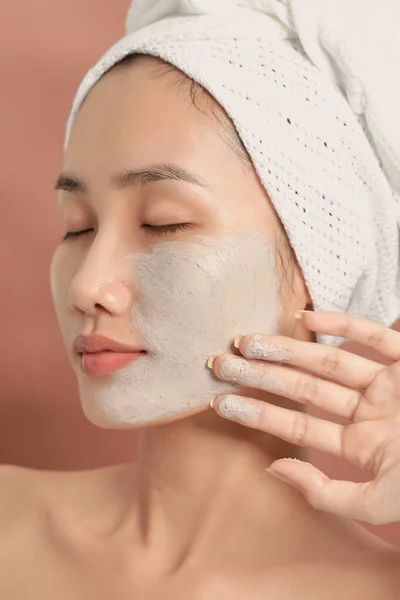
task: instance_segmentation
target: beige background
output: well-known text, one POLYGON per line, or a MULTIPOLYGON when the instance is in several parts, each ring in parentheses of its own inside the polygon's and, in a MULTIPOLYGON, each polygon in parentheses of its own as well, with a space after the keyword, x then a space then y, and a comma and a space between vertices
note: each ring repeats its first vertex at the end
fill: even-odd
MULTIPOLYGON (((81 78, 111 44, 122 36, 128 0, 111 3, 107 0, 44 0, 3 2, 0 7, 2 30, 0 37, 0 91, 1 95, 0 136, 1 235, 0 239, 1 321, 2 342, 0 352, 0 462, 24 465, 41 469, 80 469, 130 460, 135 454, 135 434, 127 432, 109 432, 95 428, 84 419, 80 409, 76 385, 65 356, 52 307, 48 282, 48 269, 52 252, 63 233, 57 210, 55 193, 52 189, 61 166, 65 125, 74 94, 81 78)), ((313 453, 314 462, 330 476, 343 479, 366 480, 365 475, 344 462, 313 453)), ((400 545, 400 525, 370 528, 387 540, 400 545)))

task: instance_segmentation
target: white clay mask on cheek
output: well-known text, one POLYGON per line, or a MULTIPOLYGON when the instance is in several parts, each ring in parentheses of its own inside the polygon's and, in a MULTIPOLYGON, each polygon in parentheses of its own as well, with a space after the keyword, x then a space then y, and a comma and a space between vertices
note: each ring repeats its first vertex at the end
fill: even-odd
POLYGON ((275 251, 258 232, 253 231, 230 238, 195 236, 184 242, 160 242, 148 253, 127 256, 138 298, 132 310, 132 326, 144 340, 149 353, 112 376, 109 384, 97 392, 95 398, 96 405, 108 422, 136 425, 157 422, 184 415, 200 407, 206 407, 215 394, 238 391, 238 386, 217 379, 206 365, 209 356, 232 351, 233 338, 239 334, 257 333, 278 334, 278 317, 279 313, 275 251))

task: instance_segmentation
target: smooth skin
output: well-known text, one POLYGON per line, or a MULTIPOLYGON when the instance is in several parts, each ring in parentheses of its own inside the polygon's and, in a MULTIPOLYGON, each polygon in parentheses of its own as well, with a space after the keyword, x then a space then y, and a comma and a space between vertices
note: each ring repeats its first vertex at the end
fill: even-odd
MULTIPOLYGON (((399 553, 353 521, 313 508, 300 491, 276 478, 264 470, 278 460, 289 456, 307 460, 307 450, 277 436, 223 418, 208 406, 201 413, 140 430, 139 454, 127 464, 75 473, 46 472, 10 466, 0 468, 0 597, 9 600, 56 598, 60 600, 204 599, 211 600, 307 599, 378 600, 395 598, 400 585, 399 553)), ((55 307, 68 356, 78 379, 82 405, 89 415, 93 395, 102 383, 83 375, 71 345, 77 334, 97 332, 125 343, 140 343, 129 328, 130 312, 137 296, 135 287, 123 265, 123 257, 132 252, 144 252, 160 240, 190 239, 191 234, 230 235, 256 227, 275 245, 281 232, 278 218, 253 169, 246 167, 224 138, 216 118, 192 106, 188 95, 176 82, 175 73, 154 77, 154 62, 148 60, 108 73, 89 94, 76 120, 62 170, 86 183, 86 190, 59 190, 59 200, 66 231, 87 232, 58 245, 51 265, 51 284, 55 307), (158 163, 171 162, 196 172, 209 184, 203 191, 188 183, 168 180, 116 190, 110 182, 114 173, 158 163), (159 237, 143 226, 184 222, 190 223, 190 229, 159 237)), ((313 347, 314 333, 293 315, 311 302, 300 271, 296 271, 292 286, 282 277, 280 331, 285 338, 313 347)), ((243 386, 239 393, 262 402, 264 407, 293 410, 301 407, 296 400, 243 386)), ((246 338, 239 347, 245 352, 246 338)))

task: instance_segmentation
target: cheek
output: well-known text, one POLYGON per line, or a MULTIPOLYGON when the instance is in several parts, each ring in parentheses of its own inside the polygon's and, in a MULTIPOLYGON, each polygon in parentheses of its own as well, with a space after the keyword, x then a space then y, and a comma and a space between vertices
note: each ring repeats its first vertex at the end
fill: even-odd
POLYGON ((198 352, 203 341, 205 351, 213 347, 223 349, 234 332, 240 328, 250 328, 250 332, 257 332, 256 326, 270 329, 277 315, 276 275, 273 250, 259 233, 250 231, 244 236, 226 239, 201 236, 189 243, 171 244, 158 244, 150 255, 131 257, 139 299, 132 312, 132 326, 140 331, 152 344, 155 351, 162 347, 164 353, 170 353, 174 341, 176 355, 182 353, 198 352))
POLYGON ((74 267, 73 262, 61 246, 56 250, 51 261, 50 268, 50 287, 53 303, 58 320, 61 322, 67 311, 68 295, 68 290, 73 277, 74 267))

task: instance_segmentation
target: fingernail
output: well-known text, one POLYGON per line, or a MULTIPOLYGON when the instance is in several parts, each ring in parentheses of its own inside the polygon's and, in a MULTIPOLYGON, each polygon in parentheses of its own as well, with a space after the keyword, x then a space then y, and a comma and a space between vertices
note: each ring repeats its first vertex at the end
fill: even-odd
POLYGON ((207 368, 208 366, 211 370, 213 367, 213 365, 215 361, 218 356, 219 355, 213 355, 208 359, 207 364, 207 368))
POLYGON ((215 404, 214 406, 215 400, 216 400, 218 396, 217 396, 213 398, 212 399, 210 402, 210 406, 213 408, 215 408, 215 404))
POLYGON ((245 336, 242 335, 237 335, 234 340, 234 342, 233 344, 235 348, 239 349, 240 340, 245 336))
POLYGON ((314 311, 304 310, 297 310, 295 313, 294 318, 299 319, 301 319, 303 313, 309 313, 314 311))

